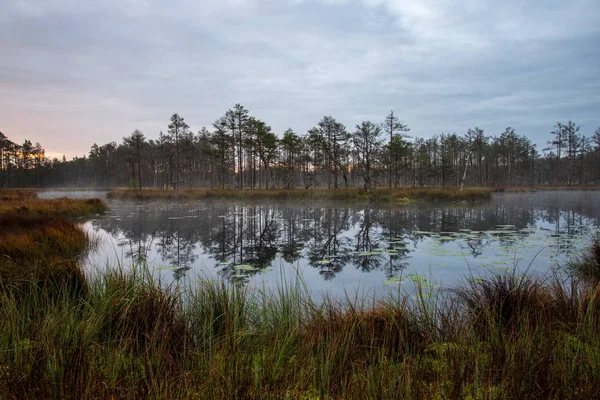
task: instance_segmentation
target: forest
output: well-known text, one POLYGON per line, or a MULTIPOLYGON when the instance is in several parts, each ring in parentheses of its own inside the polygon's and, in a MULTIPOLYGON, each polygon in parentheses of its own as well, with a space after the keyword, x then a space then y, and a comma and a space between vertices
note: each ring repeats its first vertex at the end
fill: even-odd
POLYGON ((173 189, 189 188, 288 189, 363 187, 367 190, 384 187, 415 186, 419 187, 480 186, 492 187, 596 185, 600 184, 600 128, 585 134, 575 122, 559 122, 550 128, 546 147, 540 149, 525 135, 510 127, 501 132, 490 135, 475 127, 462 134, 444 133, 428 138, 410 137, 410 128, 391 111, 381 122, 365 121, 350 129, 331 116, 325 116, 308 132, 300 134, 289 128, 279 136, 265 122, 252 116, 244 106, 237 104, 212 124, 212 131, 204 127, 194 134, 183 117, 176 113, 171 116, 165 132, 161 131, 155 139, 136 129, 119 143, 93 144, 88 155, 70 160, 47 157, 41 144, 26 140, 19 146, 0 131, 0 187, 70 187, 103 188, 128 187, 134 189, 150 188, 173 189))

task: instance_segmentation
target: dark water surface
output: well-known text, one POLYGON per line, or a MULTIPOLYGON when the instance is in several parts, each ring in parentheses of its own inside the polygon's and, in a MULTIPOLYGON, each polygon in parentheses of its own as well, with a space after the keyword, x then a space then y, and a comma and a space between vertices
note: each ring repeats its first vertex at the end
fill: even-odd
MULTIPOLYGON (((488 202, 462 204, 420 203, 392 208, 337 202, 231 202, 220 200, 131 202, 108 200, 112 212, 85 223, 83 228, 100 238, 99 249, 89 256, 88 268, 99 269, 118 264, 128 268, 133 262, 143 261, 166 282, 174 280, 193 282, 200 279, 222 279, 259 284, 276 282, 282 273, 291 274, 299 268, 310 290, 326 290, 335 297, 358 290, 380 295, 403 288, 414 288, 417 281, 426 289, 451 286, 471 275, 478 276, 490 271, 516 268, 544 274, 566 263, 569 258, 590 244, 591 238, 600 234, 600 191, 541 191, 530 193, 498 193, 488 202)), ((82 192, 58 193, 83 197, 82 192)), ((86 195, 100 196, 102 192, 90 192, 86 195)))

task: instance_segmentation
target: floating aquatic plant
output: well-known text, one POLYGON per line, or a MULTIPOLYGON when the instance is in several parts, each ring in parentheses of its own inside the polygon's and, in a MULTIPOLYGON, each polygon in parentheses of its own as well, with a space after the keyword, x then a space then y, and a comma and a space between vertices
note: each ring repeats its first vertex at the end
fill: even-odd
POLYGON ((381 281, 385 284, 398 284, 402 283, 403 279, 404 278, 398 277, 394 277, 381 281))
POLYGON ((413 281, 414 282, 422 283, 427 281, 427 279, 423 276, 419 274, 409 274, 405 276, 405 278, 413 281))
POLYGON ((259 269, 257 268, 247 264, 241 264, 233 266, 233 269, 241 271, 256 271, 259 269))

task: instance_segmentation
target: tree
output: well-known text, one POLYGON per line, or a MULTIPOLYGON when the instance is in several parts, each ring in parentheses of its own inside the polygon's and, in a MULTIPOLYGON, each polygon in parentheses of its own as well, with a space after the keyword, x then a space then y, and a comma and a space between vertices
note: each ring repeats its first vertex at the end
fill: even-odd
POLYGON ((328 170, 329 171, 333 170, 334 176, 334 189, 338 189, 338 178, 341 173, 345 182, 345 186, 348 187, 346 158, 349 153, 347 145, 350 136, 344 125, 330 116, 328 117, 324 117, 319 124, 326 134, 327 143, 326 147, 329 161, 328 170))
MULTIPOLYGON (((123 138, 123 142, 132 158, 137 165, 137 185, 139 190, 142 190, 142 183, 141 172, 142 168, 141 164, 142 160, 142 152, 144 147, 146 143, 146 139, 142 131, 136 129, 130 136, 123 138)), ((135 175, 136 174, 132 173, 132 178, 135 179, 135 175)))
POLYGON ((363 121, 360 125, 356 125, 356 129, 353 135, 353 142, 359 169, 363 177, 364 185, 365 190, 369 191, 374 187, 373 176, 373 169, 374 159, 376 155, 381 149, 382 144, 381 135, 382 131, 381 127, 370 121, 363 121))
POLYGON ((179 145, 180 137, 188 133, 189 127, 185 122, 184 118, 180 116, 176 113, 174 113, 171 118, 168 127, 168 131, 174 143, 175 149, 175 177, 172 183, 174 189, 178 189, 180 186, 180 174, 179 145))
MULTIPOLYGON (((220 167, 220 180, 221 188, 224 189, 225 187, 226 176, 229 163, 229 154, 232 153, 230 158, 235 159, 234 149, 233 145, 234 137, 229 135, 227 125, 227 120, 225 115, 213 123, 215 130, 212 139, 212 144, 214 147, 220 167)), ((233 161, 232 171, 235 173, 235 161, 233 161)))
POLYGON ((277 136, 271 131, 271 127, 267 125, 262 121, 252 118, 249 121, 249 130, 252 132, 255 139, 257 155, 262 163, 266 177, 265 188, 269 189, 270 184, 273 179, 272 171, 270 166, 272 161, 274 160, 277 154, 277 147, 278 143, 277 136))
POLYGON ((460 184, 460 191, 462 191, 464 187, 464 183, 466 178, 467 172, 468 167, 471 162, 471 157, 474 149, 476 145, 476 142, 481 130, 477 127, 474 129, 469 129, 465 135, 464 139, 465 151, 464 163, 463 172, 460 184))
MULTIPOLYGON (((331 179, 333 171, 333 181, 334 189, 338 189, 338 177, 341 173, 347 187, 348 184, 347 179, 347 166, 345 165, 348 149, 346 145, 350 137, 344 125, 331 116, 325 116, 319 121, 317 126, 309 131, 309 140, 313 146, 320 146, 325 156, 325 168, 327 171, 327 176, 328 188, 331 188, 332 183, 331 179)), ((315 149, 315 163, 318 158, 315 149)))
POLYGON ((295 166, 299 159, 302 148, 302 139, 290 128, 284 132, 283 137, 279 142, 281 147, 282 157, 281 164, 286 172, 285 177, 284 184, 287 189, 295 189, 295 166))
POLYGON ((225 116, 226 126, 230 129, 234 142, 234 153, 237 145, 237 165, 234 166, 234 170, 237 174, 238 180, 238 187, 243 189, 244 180, 243 179, 243 144, 244 136, 247 130, 247 124, 249 117, 249 112, 242 105, 238 103, 231 109, 226 112, 225 116))
POLYGON ((595 147, 594 148, 595 158, 596 172, 595 181, 599 180, 600 178, 600 128, 598 128, 594 133, 591 139, 595 147))
POLYGON ((561 152, 564 147, 564 141, 563 137, 564 129, 562 123, 558 122, 555 126, 555 130, 550 133, 554 135, 554 139, 547 143, 551 145, 556 147, 556 165, 555 184, 558 185, 560 184, 560 172, 561 152))
POLYGON ((407 132, 411 130, 406 125, 401 123, 392 110, 388 115, 382 125, 382 127, 389 136, 390 140, 388 149, 389 149, 389 176, 389 186, 390 192, 392 189, 392 165, 390 161, 393 159, 392 153, 394 149, 399 146, 393 146, 393 138, 396 134, 400 133, 401 137, 403 137, 401 132, 407 132))
POLYGON ((567 151, 567 184, 570 185, 571 183, 572 176, 574 172, 573 164, 579 149, 580 143, 580 137, 578 133, 581 128, 575 124, 570 119, 567 124, 562 127, 563 131, 562 138, 566 142, 565 146, 567 151))
POLYGON ((0 132, 0 187, 7 187, 7 179, 9 160, 8 154, 11 148, 14 144, 8 138, 4 133, 0 132))

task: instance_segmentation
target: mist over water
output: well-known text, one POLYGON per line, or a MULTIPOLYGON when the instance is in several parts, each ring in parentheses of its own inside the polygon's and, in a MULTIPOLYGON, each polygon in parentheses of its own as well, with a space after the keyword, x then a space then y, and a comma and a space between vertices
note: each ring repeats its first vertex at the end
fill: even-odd
MULTIPOLYGON (((84 223, 84 228, 99 239, 99 248, 88 256, 87 268, 95 270, 117 265, 127 268, 138 261, 145 264, 166 283, 176 281, 193 283, 199 279, 222 279, 255 285, 272 285, 284 274, 291 276, 299 269, 309 289, 316 292, 322 290, 339 297, 357 290, 375 295, 414 289, 417 281, 427 290, 452 286, 470 276, 478 277, 492 271, 512 269, 516 265, 519 270, 547 274, 560 267, 589 244, 592 237, 600 234, 600 194, 592 191, 542 191, 529 193, 497 193, 490 202, 467 203, 421 203, 392 207, 342 202, 232 202, 221 200, 128 202, 108 199, 111 212, 84 223)), ((97 197, 101 192, 55 192, 59 196, 97 197)))

